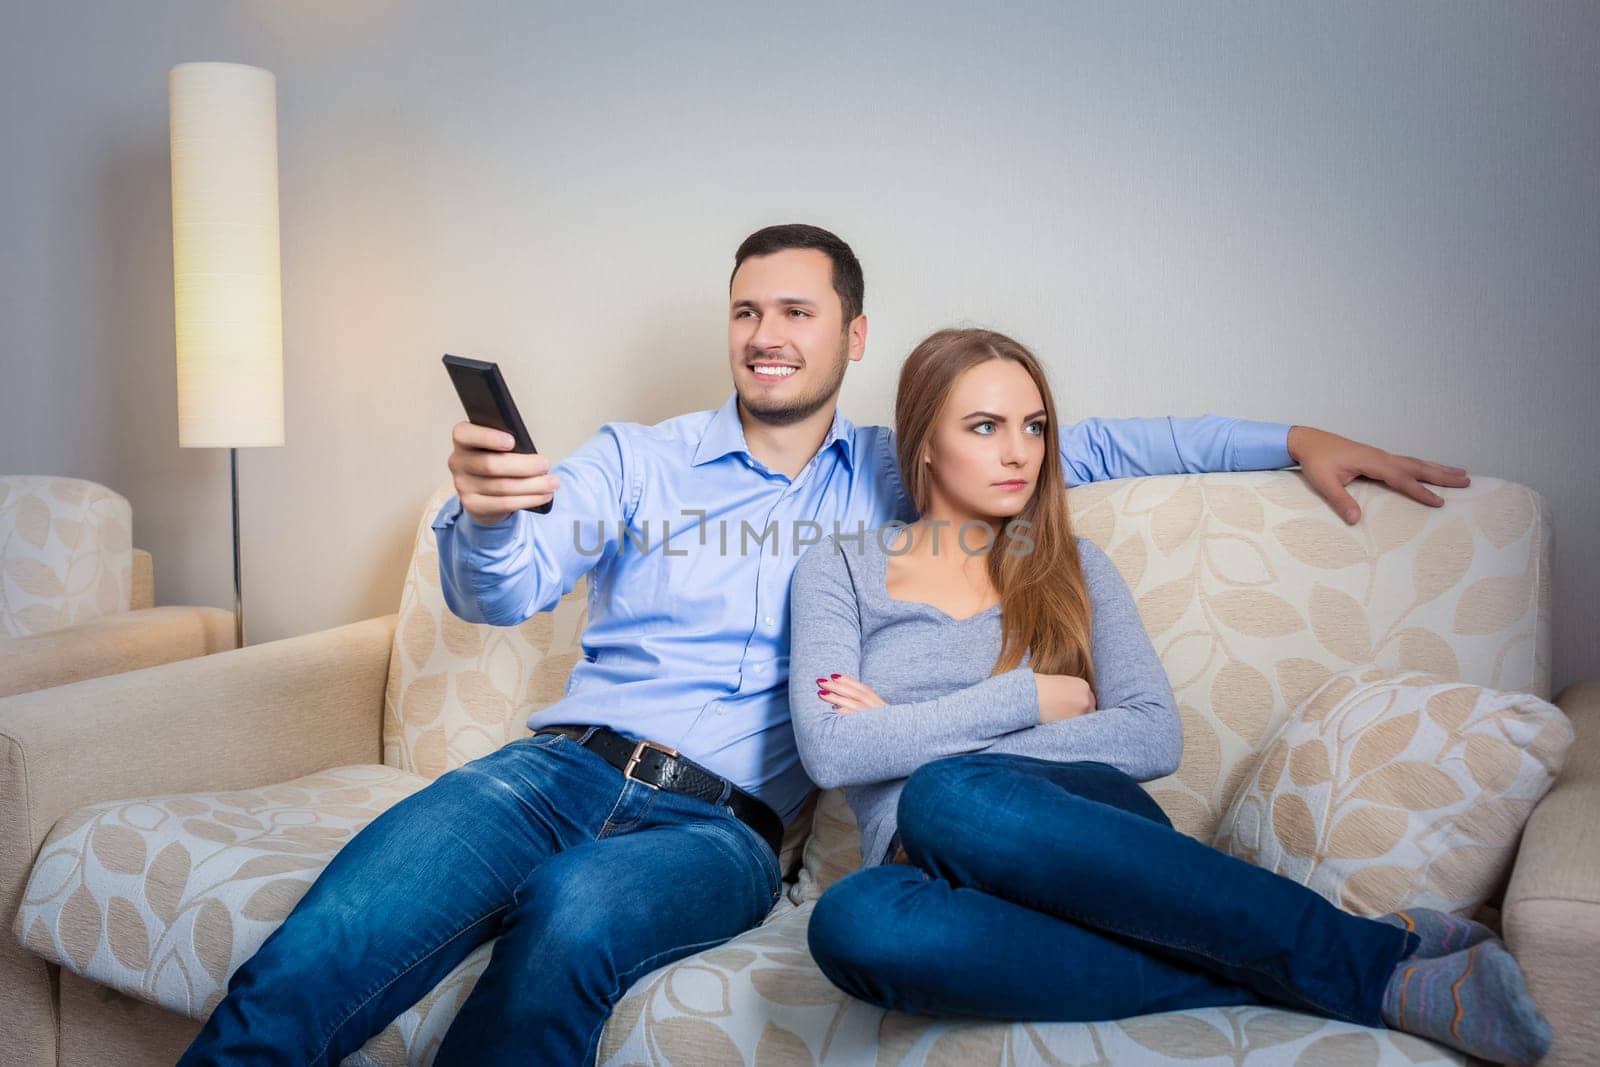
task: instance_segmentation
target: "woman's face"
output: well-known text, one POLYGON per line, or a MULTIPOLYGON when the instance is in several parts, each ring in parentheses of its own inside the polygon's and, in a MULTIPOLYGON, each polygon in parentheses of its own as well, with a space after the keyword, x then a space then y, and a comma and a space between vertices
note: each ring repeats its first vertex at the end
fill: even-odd
POLYGON ((1035 492, 1045 453, 1045 415, 1043 399, 1031 376, 1020 364, 1008 359, 991 359, 964 372, 956 381, 937 420, 923 462, 930 462, 931 484, 930 511, 945 517, 1005 519, 1019 515, 1035 492))

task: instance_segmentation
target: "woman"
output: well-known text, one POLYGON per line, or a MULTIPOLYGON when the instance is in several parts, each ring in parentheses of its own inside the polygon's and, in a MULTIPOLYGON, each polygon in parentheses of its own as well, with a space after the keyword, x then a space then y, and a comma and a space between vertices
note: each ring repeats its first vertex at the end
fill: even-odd
POLYGON ((1486 927, 1439 912, 1418 910, 1370 919, 1348 914, 1298 883, 1225 854, 1177 831, 1138 783, 1174 772, 1183 746, 1173 695, 1123 579, 1101 550, 1071 533, 1052 397, 1038 360, 1020 343, 984 330, 945 330, 920 343, 902 368, 896 404, 898 466, 920 519, 910 526, 824 542, 801 559, 792 581, 791 715, 802 761, 819 786, 843 786, 860 823, 865 867, 826 891, 809 920, 809 948, 829 980, 856 997, 903 1012, 1033 1020, 1100 1020, 1205 1006, 1272 1003, 1369 1026, 1389 1025, 1496 1062, 1536 1060, 1549 1047, 1550 1029, 1529 998, 1516 962, 1486 927))

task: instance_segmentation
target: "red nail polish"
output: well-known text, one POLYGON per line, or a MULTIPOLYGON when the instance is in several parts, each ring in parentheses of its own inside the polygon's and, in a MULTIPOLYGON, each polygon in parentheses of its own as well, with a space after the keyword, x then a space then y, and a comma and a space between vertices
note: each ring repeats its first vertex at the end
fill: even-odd
POLYGON ((838 679, 842 676, 839 674, 832 674, 830 679, 838 679))
POLYGON ((825 689, 819 689, 819 696, 823 696, 830 695, 830 691, 825 689))

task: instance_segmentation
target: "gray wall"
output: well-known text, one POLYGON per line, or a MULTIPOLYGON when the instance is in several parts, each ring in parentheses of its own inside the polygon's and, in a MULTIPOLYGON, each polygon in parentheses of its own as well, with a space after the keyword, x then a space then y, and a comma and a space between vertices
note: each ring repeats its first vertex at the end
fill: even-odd
POLYGON ((1307 423, 1533 486, 1545 495, 1558 527, 1556 683, 1600 675, 1600 511, 1594 469, 1600 378, 1600 8, 1593 4, 1047 4, 1004 9, 793 4, 756 14, 745 4, 206 3, 10 4, 0 36, 4 161, 0 176, 0 470, 85 476, 132 500, 136 543, 155 553, 158 602, 232 605, 227 451, 176 447, 166 70, 184 60, 232 60, 264 66, 278 75, 288 444, 240 452, 247 639, 265 641, 394 610, 421 502, 442 479, 457 405, 438 360, 444 350, 502 361, 542 449, 562 454, 610 417, 650 421, 719 403, 726 393, 725 277, 739 238, 771 221, 815 220, 851 240, 868 270, 869 357, 848 376, 843 408, 858 421, 888 419, 897 362, 922 334, 953 321, 997 325, 1034 345, 1047 359, 1071 416, 1218 412, 1307 423))

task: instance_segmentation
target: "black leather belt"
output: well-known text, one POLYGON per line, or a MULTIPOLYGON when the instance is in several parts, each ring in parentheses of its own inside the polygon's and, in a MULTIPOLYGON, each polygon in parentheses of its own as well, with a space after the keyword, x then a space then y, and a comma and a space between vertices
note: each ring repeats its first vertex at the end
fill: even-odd
POLYGON ((772 808, 741 788, 668 747, 649 740, 634 741, 607 727, 558 724, 539 728, 535 733, 554 732, 564 734, 596 753, 623 772, 624 777, 652 787, 695 797, 716 804, 722 796, 725 784, 731 790, 725 802, 736 815, 768 843, 776 856, 780 856, 784 829, 781 819, 772 808), (592 728, 593 732, 586 742, 581 739, 592 728))

